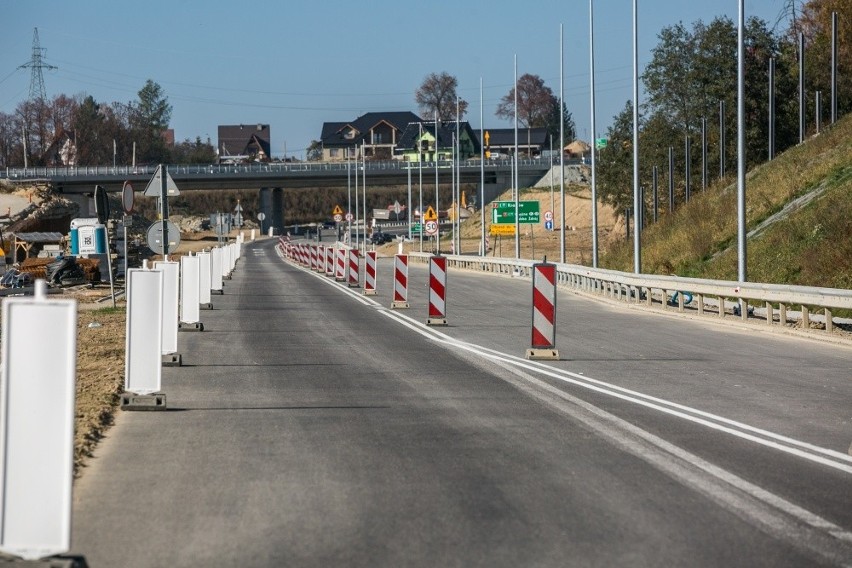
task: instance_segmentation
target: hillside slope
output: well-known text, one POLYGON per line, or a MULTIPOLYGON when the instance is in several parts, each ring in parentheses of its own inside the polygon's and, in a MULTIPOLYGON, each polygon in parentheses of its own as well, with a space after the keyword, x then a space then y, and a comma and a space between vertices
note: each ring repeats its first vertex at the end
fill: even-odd
MULTIPOLYGON (((852 116, 847 116, 830 129, 749 172, 746 182, 747 254, 747 280, 758 282, 852 288, 852 116)), ((731 176, 695 196, 691 201, 642 233, 642 272, 731 280, 737 280, 737 189, 734 171, 731 176)), ((633 242, 622 241, 610 248, 602 260, 603 267, 632 271, 633 242)))

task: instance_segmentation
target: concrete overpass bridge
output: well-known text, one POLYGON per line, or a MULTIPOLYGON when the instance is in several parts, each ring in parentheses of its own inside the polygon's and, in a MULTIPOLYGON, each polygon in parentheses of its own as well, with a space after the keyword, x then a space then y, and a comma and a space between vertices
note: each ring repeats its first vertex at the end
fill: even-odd
MULTIPOLYGON (((260 207, 270 221, 273 228, 281 229, 283 225, 283 191, 292 188, 346 187, 349 179, 358 172, 369 186, 407 185, 410 175, 413 185, 418 183, 420 170, 417 164, 393 160, 389 161, 368 161, 365 166, 345 163, 284 163, 167 165, 168 172, 181 191, 206 190, 258 190, 260 194, 260 207)), ((130 182, 136 191, 144 190, 156 171, 157 165, 139 166, 98 166, 15 168, 0 169, 0 179, 21 183, 28 182, 43 183, 69 198, 80 200, 92 195, 96 185, 101 185, 111 192, 120 192, 125 182, 130 182)), ((486 202, 491 201, 504 190, 512 186, 513 165, 511 160, 488 160, 484 168, 486 202)), ((551 160, 528 159, 519 161, 518 170, 519 183, 521 187, 532 185, 551 169, 551 160)), ((422 168, 424 184, 434 185, 436 167, 440 183, 449 183, 452 177, 452 161, 423 162, 422 168)), ((480 161, 466 161, 459 166, 461 182, 480 184, 482 174, 480 161)), ((565 163, 571 167, 578 167, 579 159, 565 163)))

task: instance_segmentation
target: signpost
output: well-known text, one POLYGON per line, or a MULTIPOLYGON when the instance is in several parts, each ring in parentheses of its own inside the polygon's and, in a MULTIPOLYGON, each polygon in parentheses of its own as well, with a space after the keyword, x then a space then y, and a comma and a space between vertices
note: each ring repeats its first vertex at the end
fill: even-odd
POLYGON ((122 225, 123 235, 123 249, 122 254, 124 261, 124 270, 125 290, 127 287, 128 257, 129 249, 127 227, 129 217, 133 211, 135 196, 132 185, 129 181, 125 181, 122 188, 122 205, 124 212, 122 225))
POLYGON ((595 139, 595 146, 598 150, 607 148, 608 143, 608 139, 606 138, 599 138, 595 139))
POLYGON ((260 228, 260 232, 262 236, 263 233, 263 222, 266 218, 265 213, 261 212, 260 211, 257 215, 257 219, 261 222, 260 228))
MULTIPOLYGON (((163 240, 163 257, 167 257, 170 249, 169 245, 171 241, 172 237, 169 233, 169 227, 167 226, 168 216, 168 196, 178 196, 180 193, 174 181, 166 169, 163 165, 159 165, 154 175, 146 187, 144 194, 146 196, 155 196, 159 197, 160 212, 163 240)), ((179 244, 179 232, 177 239, 179 244)))

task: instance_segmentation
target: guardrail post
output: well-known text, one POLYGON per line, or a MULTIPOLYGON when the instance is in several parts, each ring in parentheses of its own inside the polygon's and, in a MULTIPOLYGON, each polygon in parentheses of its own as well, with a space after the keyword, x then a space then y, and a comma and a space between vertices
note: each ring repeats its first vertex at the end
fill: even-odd
POLYGON ((828 308, 825 308, 825 324, 826 332, 832 332, 833 330, 832 310, 828 308))
POLYGON ((774 310, 773 306, 771 302, 767 301, 765 302, 766 316, 766 320, 768 325, 772 325, 774 318, 774 310))
POLYGON ((719 299, 719 317, 724 319, 725 315, 725 298, 720 296, 719 299))
POLYGON ((809 329, 810 325, 809 308, 804 305, 801 306, 802 324, 803 329, 809 329))
POLYGON ((703 294, 698 294, 697 297, 697 308, 699 316, 704 314, 704 298, 703 294))
POLYGON ((748 319, 748 309, 749 305, 748 303, 748 299, 744 298, 740 298, 740 315, 742 320, 745 321, 748 319))
POLYGON ((786 314, 787 308, 786 304, 780 302, 779 307, 779 323, 783 326, 785 326, 787 321, 787 316, 786 314))

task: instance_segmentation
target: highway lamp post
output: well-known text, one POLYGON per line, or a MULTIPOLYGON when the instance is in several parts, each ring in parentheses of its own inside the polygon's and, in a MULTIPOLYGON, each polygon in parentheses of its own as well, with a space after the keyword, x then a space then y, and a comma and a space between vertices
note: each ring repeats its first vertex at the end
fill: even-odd
POLYGON ((456 243, 456 236, 457 238, 456 225, 457 198, 456 193, 456 170, 455 166, 456 154, 456 137, 455 133, 452 133, 451 138, 451 204, 449 213, 451 216, 451 251, 453 254, 457 254, 456 243))
POLYGON ((419 130, 418 149, 418 163, 419 185, 419 205, 418 209, 419 217, 419 252, 423 253, 423 172, 422 168, 424 156, 423 155, 423 125, 422 121, 418 123, 419 130))
POLYGON ((514 203, 515 227, 515 258, 520 260, 520 235, 519 212, 519 186, 518 163, 518 90, 517 67, 517 56, 515 53, 514 58, 514 154, 513 158, 514 203))
POLYGON ((799 101, 799 143, 804 142, 805 132, 805 86, 804 82, 805 46, 804 34, 800 31, 798 39, 799 87, 798 97, 799 101))
POLYGON ((725 109, 726 105, 724 100, 720 100, 719 105, 719 156, 720 166, 719 175, 720 179, 724 178, 726 173, 725 154, 726 139, 725 118, 725 109))
POLYGON ((652 181, 653 203, 653 222, 656 224, 658 220, 658 168, 655 164, 652 169, 652 181))
POLYGON ((552 213, 555 209, 554 190, 554 181, 552 160, 553 152, 553 137, 551 133, 550 138, 550 169, 550 210, 552 213))
MULTIPOLYGON (((739 0, 738 19, 738 121, 737 129, 738 179, 737 187, 738 217, 738 282, 746 282, 747 276, 746 219, 746 157, 745 134, 745 52, 744 39, 745 31, 744 0, 739 0)), ((746 307, 741 298, 739 307, 744 318, 747 314, 746 307)))
POLYGON ((351 230, 352 226, 351 219, 351 210, 352 212, 351 203, 352 199, 351 198, 352 189, 351 184, 351 149, 347 147, 347 187, 348 191, 347 204, 347 213, 346 217, 347 225, 347 238, 344 242, 351 242, 351 230))
POLYGON ((673 152, 674 150, 671 145, 668 149, 668 199, 669 213, 673 213, 675 201, 674 194, 674 156, 673 152))
POLYGON ((685 202, 688 203, 691 197, 691 141, 688 132, 685 137, 685 170, 684 168, 685 176, 685 202))
POLYGON ((838 52, 837 44, 838 26, 838 15, 836 11, 832 11, 831 38, 831 103, 831 124, 835 123, 837 119, 837 74, 838 52))
POLYGON ((363 204, 363 220, 364 230, 363 241, 364 253, 366 253, 367 247, 367 229, 368 223, 367 219, 368 215, 366 192, 366 174, 367 170, 366 161, 366 143, 364 142, 362 146, 363 160, 363 176, 362 180, 363 204))
MULTIPOLYGON (((590 47, 590 106, 592 139, 591 160, 592 242, 592 264, 594 268, 598 268, 598 230, 596 176, 596 156, 597 152, 596 133, 595 78, 594 53, 594 33, 593 0, 589 0, 589 25, 590 31, 589 35, 590 47)), ((563 170, 562 176, 563 198, 563 212, 564 210, 564 161, 562 157, 564 153, 563 117, 560 121, 560 135, 562 139, 560 151, 560 158, 563 170)), ((562 79, 560 79, 560 99, 562 99, 562 79)), ((560 114, 564 112, 562 103, 560 100, 560 114)), ((564 262, 564 243, 562 249, 562 262, 564 262)), ((564 224, 563 221, 562 233, 564 242, 564 224)), ((562 29, 560 25, 560 35, 562 29)))
MULTIPOLYGON (((406 215, 407 213, 407 222, 408 228, 407 233, 409 242, 412 238, 411 212, 412 206, 412 181, 411 164, 409 160, 406 165, 407 169, 408 197, 406 215)), ((398 220, 398 212, 397 214, 397 222, 398 220)))
POLYGON ((436 205, 435 210, 438 217, 437 221, 438 225, 438 230, 435 236, 435 248, 436 254, 440 255, 440 219, 439 196, 439 145, 438 140, 439 111, 436 106, 435 115, 435 195, 435 201, 436 205))
POLYGON ((461 198, 461 173, 460 169, 461 161, 461 150, 460 113, 460 100, 457 95, 456 116, 456 163, 455 167, 456 187, 455 214, 456 238, 457 242, 455 252, 457 254, 461 254, 461 241, 460 220, 461 198))
POLYGON ((702 155, 702 190, 706 190, 708 181, 707 158, 707 139, 706 118, 702 116, 701 123, 701 133, 702 155))
POLYGON ((769 58, 769 86, 768 90, 769 94, 768 109, 768 160, 774 159, 775 149, 775 63, 775 57, 769 58))
MULTIPOLYGON (((358 156, 358 146, 356 145, 356 151, 354 159, 355 163, 355 176, 354 174, 355 182, 354 188, 355 198, 354 226, 355 232, 355 249, 360 248, 359 217, 359 213, 360 209, 359 204, 359 170, 360 164, 358 156)), ((350 234, 350 247, 351 245, 351 236, 350 234)))
MULTIPOLYGON (((634 211, 639 211, 639 139, 638 124, 639 116, 638 112, 639 98, 638 82, 639 78, 638 63, 638 0, 633 0, 633 177, 634 211)), ((641 274, 641 235, 639 223, 635 221, 634 226, 634 273, 641 274)))
POLYGON ((480 168, 480 209, 481 233, 480 250, 483 257, 487 254, 486 245, 485 220, 485 198, 484 187, 485 183, 484 168, 485 155, 484 134, 484 113, 483 90, 483 84, 482 77, 480 77, 480 168))

